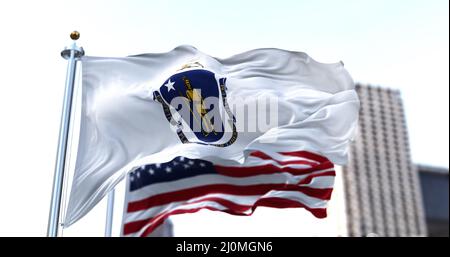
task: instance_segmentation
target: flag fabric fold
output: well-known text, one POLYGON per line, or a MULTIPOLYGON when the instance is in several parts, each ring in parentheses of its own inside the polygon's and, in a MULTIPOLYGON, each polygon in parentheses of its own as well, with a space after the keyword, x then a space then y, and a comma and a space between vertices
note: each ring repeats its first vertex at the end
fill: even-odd
MULTIPOLYGON (((284 170, 291 169, 290 159, 297 156, 286 157, 283 153, 312 153, 327 159, 332 164, 346 164, 348 143, 352 139, 358 119, 359 102, 352 79, 341 63, 327 64, 319 63, 304 53, 273 49, 258 49, 246 52, 224 59, 212 57, 190 46, 180 46, 167 53, 149 54, 118 58, 82 57, 82 100, 78 151, 71 191, 64 226, 69 226, 84 216, 129 172, 143 166, 170 162, 180 157, 212 163, 218 173, 217 167, 234 167, 233 175, 240 173, 240 167, 254 166, 265 167, 260 164, 274 159, 288 162, 288 166, 278 163, 267 164, 271 171, 278 170, 284 179, 300 182, 295 176, 284 170)), ((263 203, 268 204, 272 200, 260 200, 246 196, 246 202, 240 210, 263 203)), ((255 194, 261 197, 271 192, 262 190, 255 194)), ((215 205, 216 209, 227 207, 215 205)), ((249 213, 247 209, 241 213, 249 213)))

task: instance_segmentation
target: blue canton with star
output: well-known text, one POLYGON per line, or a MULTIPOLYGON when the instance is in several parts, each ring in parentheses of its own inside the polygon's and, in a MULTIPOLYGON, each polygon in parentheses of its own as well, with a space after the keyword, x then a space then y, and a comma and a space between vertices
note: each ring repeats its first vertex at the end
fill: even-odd
POLYGON ((145 165, 136 169, 129 174, 129 190, 132 191, 137 190, 143 187, 153 184, 173 181, 205 174, 217 174, 212 163, 204 160, 196 159, 191 159, 183 157, 177 157, 170 162, 162 163, 145 165))

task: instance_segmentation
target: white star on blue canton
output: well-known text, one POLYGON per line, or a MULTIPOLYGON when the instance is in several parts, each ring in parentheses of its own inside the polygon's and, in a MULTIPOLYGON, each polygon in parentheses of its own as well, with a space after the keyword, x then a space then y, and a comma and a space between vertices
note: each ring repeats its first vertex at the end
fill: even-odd
POLYGON ((169 78, 169 81, 165 84, 164 85, 167 89, 169 93, 171 90, 175 90, 176 89, 172 86, 176 83, 175 82, 171 82, 169 78))
POLYGON ((186 169, 190 167, 188 164, 184 164, 183 167, 186 169))
POLYGON ((183 162, 185 158, 184 157, 180 157, 180 161, 182 161, 183 162))
POLYGON ((134 180, 134 176, 130 176, 130 181, 133 181, 134 180))
POLYGON ((170 167, 166 167, 165 169, 167 173, 171 172, 172 169, 170 167))
POLYGON ((152 176, 154 174, 154 170, 153 169, 149 169, 148 171, 152 176))
POLYGON ((160 168, 161 164, 157 163, 156 166, 158 168, 160 168))
POLYGON ((206 165, 206 164, 202 162, 199 164, 201 167, 205 167, 206 165))
POLYGON ((190 160, 188 163, 191 165, 195 164, 194 163, 194 161, 190 160))

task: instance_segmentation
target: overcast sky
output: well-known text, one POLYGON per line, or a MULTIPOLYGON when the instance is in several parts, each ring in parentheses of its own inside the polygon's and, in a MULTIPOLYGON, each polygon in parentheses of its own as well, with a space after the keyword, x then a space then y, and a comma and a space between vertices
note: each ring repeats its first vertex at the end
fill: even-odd
MULTIPOLYGON (((66 68, 66 61, 60 57, 60 51, 68 43, 68 34, 75 29, 81 32, 79 43, 86 51, 87 56, 121 56, 152 52, 166 52, 181 44, 189 44, 212 56, 225 57, 254 48, 273 47, 305 52, 320 62, 334 62, 342 60, 355 81, 400 89, 404 102, 412 152, 413 162, 445 167, 449 167, 449 63, 448 0, 380 0, 242 1, 57 1, 18 1, 0 1, 0 119, 0 158, 2 166, 0 184, 0 236, 13 235, 44 236, 46 230, 66 68)), ((242 220, 222 214, 212 215, 203 212, 175 218, 178 235, 188 235, 193 223, 225 234, 226 226, 215 225, 212 219, 217 218, 217 222, 227 220, 224 224, 239 224, 242 220)), ((85 225, 72 228, 73 235, 101 235, 103 227, 94 223, 103 222, 104 208, 103 202, 86 220, 85 225)), ((276 215, 282 215, 297 228, 310 221, 303 210, 276 210, 276 215)), ((264 231, 282 235, 295 234, 295 230, 275 230, 285 223, 277 223, 264 231)), ((260 215, 254 219, 256 226, 271 221, 272 214, 260 215)))

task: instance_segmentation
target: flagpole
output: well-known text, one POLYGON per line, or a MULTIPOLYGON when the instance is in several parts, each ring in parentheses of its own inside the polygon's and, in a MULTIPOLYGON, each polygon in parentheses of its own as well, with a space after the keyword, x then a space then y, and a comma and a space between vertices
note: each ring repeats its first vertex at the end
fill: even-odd
POLYGON ((105 223, 105 237, 111 237, 112 233, 112 229, 113 217, 114 206, 115 190, 113 189, 108 193, 107 204, 106 225, 105 223))
POLYGON ((55 171, 53 181, 51 200, 47 234, 48 237, 54 237, 58 236, 60 214, 61 208, 61 202, 64 177, 64 173, 66 160, 67 146, 69 134, 70 119, 76 71, 76 66, 77 62, 84 54, 83 48, 76 45, 76 40, 78 40, 80 35, 76 30, 70 34, 70 38, 73 40, 71 45, 67 47, 61 52, 61 56, 68 61, 65 89, 59 135, 55 171))

